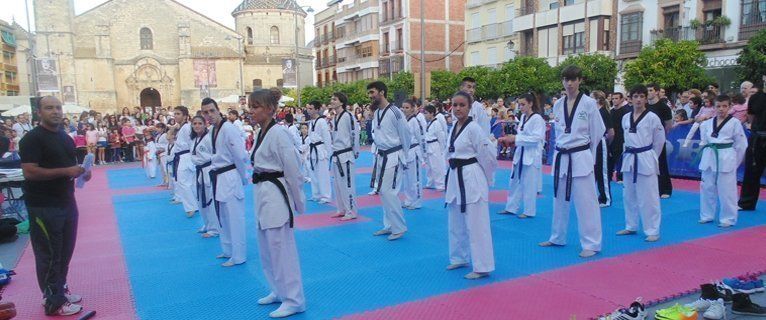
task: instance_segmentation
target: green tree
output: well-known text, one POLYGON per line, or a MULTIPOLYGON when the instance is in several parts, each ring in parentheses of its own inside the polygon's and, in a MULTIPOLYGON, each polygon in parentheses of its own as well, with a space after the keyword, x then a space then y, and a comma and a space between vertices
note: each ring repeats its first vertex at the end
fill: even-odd
POLYGON ((301 98, 304 105, 312 101, 316 100, 325 103, 329 102, 329 95, 326 93, 327 91, 326 87, 322 88, 313 86, 309 86, 301 88, 301 98))
POLYGON ((740 66, 738 69, 738 74, 741 81, 754 81, 762 78, 766 73, 766 29, 759 32, 749 40, 747 44, 743 49, 739 56, 737 61, 740 66))
POLYGON ((404 93, 409 99, 414 93, 414 75, 409 72, 399 72, 394 75, 391 80, 383 80, 386 84, 389 90, 389 94, 388 98, 392 101, 397 93, 404 93))
POLYGON ((639 84, 656 83, 662 87, 674 92, 690 88, 702 88, 713 80, 705 74, 706 57, 704 53, 698 50, 699 43, 695 41, 684 41, 674 42, 668 39, 656 40, 653 45, 643 48, 636 59, 626 64, 624 80, 626 89, 639 84))
POLYGON ((615 80, 617 76, 617 65, 614 59, 602 54, 582 54, 570 56, 561 63, 555 70, 558 75, 567 65, 575 65, 579 67, 583 70, 583 80, 581 87, 589 91, 600 90, 604 92, 611 92, 614 87, 615 80))
POLYGON ((458 89, 460 83, 460 79, 457 74, 449 71, 442 70, 438 70, 431 73, 431 97, 441 100, 448 98, 455 93, 458 89))
POLYGON ((559 80, 558 72, 554 68, 550 66, 544 58, 537 58, 529 56, 518 56, 511 60, 503 64, 498 72, 498 76, 495 80, 500 86, 499 90, 503 93, 515 96, 529 92, 534 92, 540 94, 545 94, 556 91, 562 86, 559 80))
POLYGON ((500 85, 497 80, 498 76, 498 71, 489 67, 481 66, 472 66, 463 69, 457 76, 458 85, 454 89, 455 93, 459 88, 460 81, 465 77, 470 77, 476 80, 477 84, 477 88, 475 94, 476 97, 485 99, 490 98, 496 98, 500 96, 500 85))

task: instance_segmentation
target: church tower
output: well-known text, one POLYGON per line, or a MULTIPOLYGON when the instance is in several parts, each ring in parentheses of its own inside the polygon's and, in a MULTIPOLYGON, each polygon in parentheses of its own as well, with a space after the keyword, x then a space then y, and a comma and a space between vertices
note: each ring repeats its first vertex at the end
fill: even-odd
MULTIPOLYGON (((47 80, 48 84, 40 82, 41 95, 51 94, 58 96, 64 100, 61 94, 65 87, 72 87, 72 92, 76 92, 76 74, 74 58, 74 35, 73 30, 74 8, 74 0, 33 0, 36 37, 36 55, 37 59, 50 58, 55 62, 58 79, 58 92, 44 91, 54 89, 49 86, 53 83, 47 80)), ((39 75, 44 70, 38 70, 39 75)))

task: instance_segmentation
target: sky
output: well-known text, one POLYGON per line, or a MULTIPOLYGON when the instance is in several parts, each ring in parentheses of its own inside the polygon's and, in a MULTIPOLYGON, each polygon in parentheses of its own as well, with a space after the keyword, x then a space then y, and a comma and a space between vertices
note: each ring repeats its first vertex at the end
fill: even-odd
MULTIPOLYGON (((190 8, 207 16, 230 28, 234 29, 234 19, 230 14, 243 0, 174 0, 190 8)), ((29 2, 29 13, 31 21, 31 27, 34 31, 33 0, 0 0, 2 10, 0 10, 0 19, 10 23, 15 18, 16 22, 26 28, 27 22, 25 8, 25 2, 29 2)), ((306 21, 306 25, 313 25, 313 16, 318 12, 325 9, 329 0, 296 0, 301 6, 310 6, 316 11, 307 16, 306 21)), ((107 1, 105 0, 74 0, 75 10, 75 14, 80 14, 90 9, 107 1)), ((306 41, 311 41, 314 37, 314 27, 306 28, 306 41)), ((161 0, 130 0, 133 1, 163 1, 161 0)))

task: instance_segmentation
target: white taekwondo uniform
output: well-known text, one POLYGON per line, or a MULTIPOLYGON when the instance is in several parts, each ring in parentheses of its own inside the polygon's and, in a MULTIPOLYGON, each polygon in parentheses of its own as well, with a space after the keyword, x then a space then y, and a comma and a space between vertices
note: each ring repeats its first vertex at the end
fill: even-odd
POLYGON ((153 139, 149 139, 144 149, 144 153, 145 165, 146 176, 151 179, 155 179, 157 168, 157 161, 158 161, 156 153, 157 149, 157 146, 153 139))
POLYGON ((377 171, 375 176, 376 188, 381 197, 384 213, 383 221, 384 225, 383 229, 395 234, 404 233, 407 229, 400 200, 398 196, 401 182, 401 167, 406 161, 406 153, 402 150, 409 150, 411 139, 405 117, 399 108, 391 103, 387 106, 376 110, 374 114, 372 124, 375 128, 374 140, 377 149, 376 156, 377 171))
POLYGON ((204 223, 201 231, 213 236, 219 234, 220 230, 220 224, 213 205, 212 186, 209 173, 211 169, 212 159, 212 133, 207 131, 201 136, 196 137, 193 141, 191 160, 195 167, 196 196, 198 201, 199 211, 204 223))
POLYGON ((422 186, 420 176, 420 164, 423 160, 423 155, 425 150, 424 132, 424 128, 416 116, 414 115, 407 119, 407 124, 411 139, 410 148, 406 153, 406 168, 403 172, 403 177, 402 182, 403 184, 401 192, 403 193, 404 199, 403 205, 407 208, 420 208, 422 205, 422 186))
POLYGON ((327 121, 324 115, 310 121, 309 126, 309 169, 311 184, 312 200, 327 202, 331 201, 331 190, 329 164, 329 159, 332 152, 332 139, 327 121))
POLYGON ((355 190, 356 186, 355 181, 355 168, 354 164, 359 151, 359 137, 358 132, 359 126, 355 124, 355 120, 352 114, 345 110, 337 114, 333 122, 332 149, 331 159, 332 163, 334 182, 335 203, 338 213, 342 213, 349 218, 357 215, 357 210, 355 190))
POLYGON ((426 187, 440 190, 444 190, 444 180, 446 173, 445 159, 444 155, 446 143, 447 128, 437 119, 435 118, 426 125, 426 131, 425 138, 426 146, 427 180, 426 187))
POLYGON ((185 212, 193 212, 197 210, 197 203, 195 195, 195 186, 194 167, 190 159, 191 137, 191 123, 185 122, 176 135, 176 141, 173 148, 174 156, 174 162, 175 194, 178 200, 182 202, 185 212))
POLYGON ((505 207, 505 211, 517 214, 523 202, 524 215, 531 217, 536 216, 536 206, 538 186, 538 182, 541 176, 542 160, 542 146, 545 141, 545 135, 546 125, 544 119, 538 113, 533 113, 528 117, 522 114, 518 133, 515 139, 516 146, 513 159, 513 169, 509 183, 510 187, 505 207))

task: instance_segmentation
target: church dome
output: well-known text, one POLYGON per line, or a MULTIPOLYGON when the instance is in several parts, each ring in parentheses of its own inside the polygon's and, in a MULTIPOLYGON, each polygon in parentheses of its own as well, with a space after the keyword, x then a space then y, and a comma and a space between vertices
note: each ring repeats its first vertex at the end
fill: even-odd
POLYGON ((306 16, 306 12, 297 4, 295 0, 243 0, 232 13, 233 17, 245 11, 272 10, 286 10, 295 11, 304 16, 306 16))

